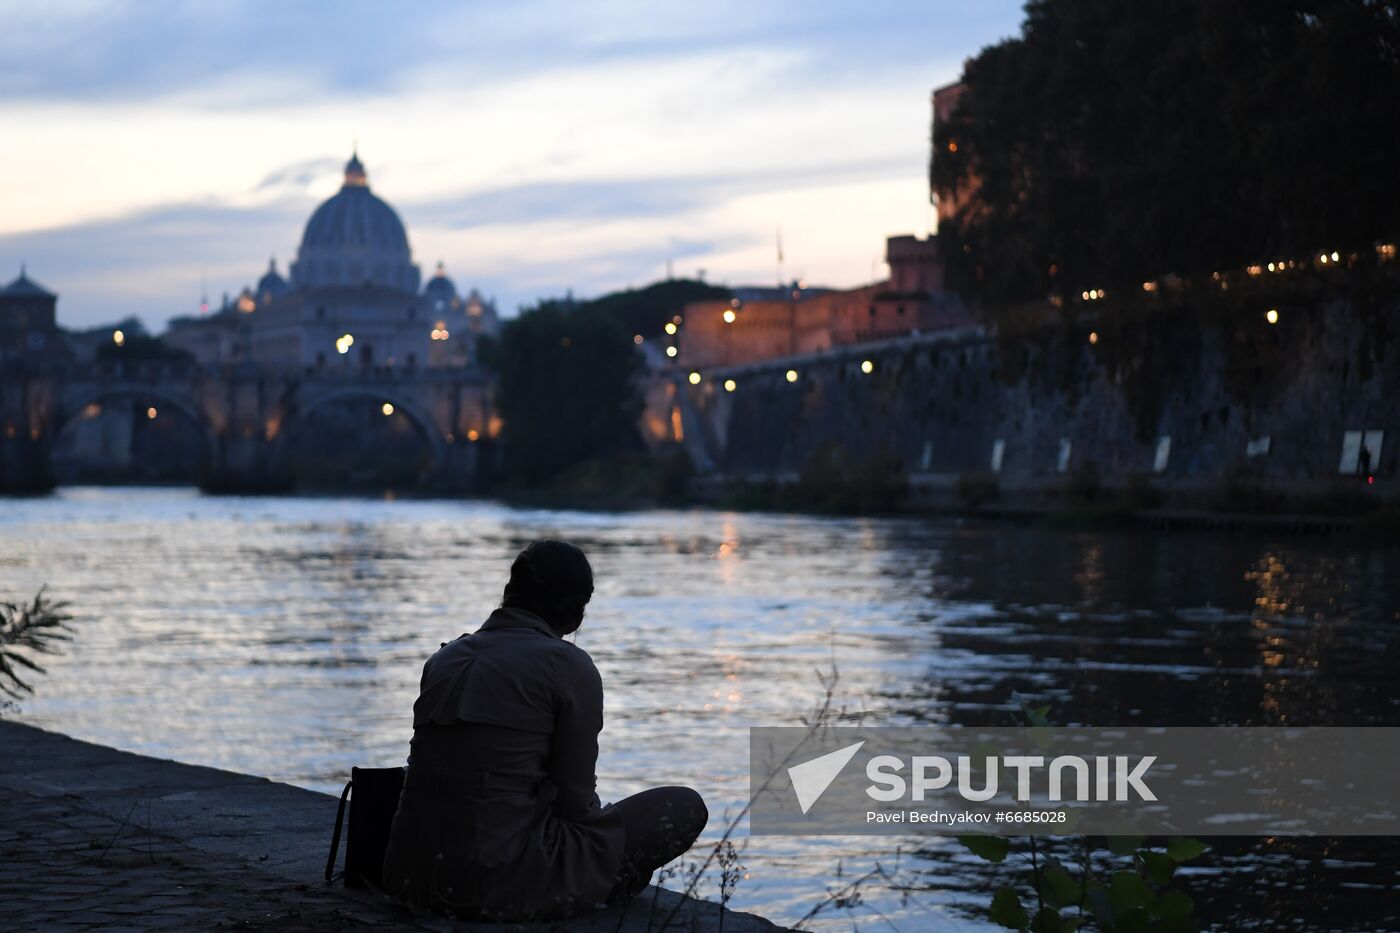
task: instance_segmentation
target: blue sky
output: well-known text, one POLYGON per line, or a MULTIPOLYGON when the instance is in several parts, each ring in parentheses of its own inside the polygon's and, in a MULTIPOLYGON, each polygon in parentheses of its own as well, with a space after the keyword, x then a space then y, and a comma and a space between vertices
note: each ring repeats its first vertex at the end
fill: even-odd
POLYGON ((845 287, 883 275, 880 259, 885 235, 929 230, 926 170, 930 90, 957 77, 963 58, 1019 29, 1019 2, 834 3, 645 3, 597 2, 431 3, 113 2, 69 0, 45 4, 0 0, 0 123, 6 138, 0 196, 0 277, 7 281, 24 261, 33 277, 60 294, 59 321, 74 328, 137 314, 156 330, 172 315, 194 312, 205 280, 211 300, 255 281, 273 255, 285 271, 312 208, 339 187, 341 167, 356 139, 374 191, 398 209, 425 277, 441 259, 458 285, 499 297, 503 310, 567 289, 584 296, 656 280, 672 260, 676 273, 732 283, 771 282, 776 276, 774 238, 782 226, 787 275, 845 287))

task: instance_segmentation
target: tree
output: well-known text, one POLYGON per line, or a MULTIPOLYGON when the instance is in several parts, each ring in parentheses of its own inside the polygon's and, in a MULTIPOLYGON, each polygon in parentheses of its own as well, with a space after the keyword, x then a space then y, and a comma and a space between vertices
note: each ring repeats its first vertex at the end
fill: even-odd
POLYGON ((993 307, 1079 295, 1090 288, 1130 288, 1163 274, 1193 275, 1279 256, 1301 256, 1320 249, 1368 248, 1376 240, 1394 235, 1400 204, 1400 95, 1400 1, 1386 0, 1030 0, 1021 35, 981 51, 964 69, 965 91, 955 112, 936 127, 931 182, 940 196, 960 201, 956 215, 939 226, 951 284, 965 295, 993 307))
POLYGON ((637 450, 641 445, 637 424, 641 409, 637 380, 642 364, 630 333, 609 315, 566 309, 558 303, 547 302, 506 323, 493 356, 498 375, 498 408, 504 421, 504 449, 506 465, 512 477, 531 484, 546 480, 568 467, 596 457, 637 450))
POLYGON ((687 303, 711 300, 726 300, 732 296, 729 289, 694 280, 668 279, 637 289, 630 289, 605 295, 586 304, 583 309, 586 313, 603 314, 612 317, 630 334, 649 336, 660 335, 665 324, 682 311, 687 303))

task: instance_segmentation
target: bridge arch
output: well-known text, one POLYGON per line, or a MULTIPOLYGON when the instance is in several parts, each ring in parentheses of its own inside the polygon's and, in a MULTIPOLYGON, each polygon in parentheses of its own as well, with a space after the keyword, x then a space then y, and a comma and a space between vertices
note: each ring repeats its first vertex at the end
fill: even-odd
POLYGON ((194 399, 158 386, 144 383, 115 383, 81 386, 62 396, 51 421, 51 439, 56 440, 63 430, 71 424, 91 405, 104 403, 114 399, 133 400, 149 400, 158 403, 157 407, 176 411, 197 428, 201 436, 205 459, 213 457, 218 449, 218 435, 214 426, 194 399))
POLYGON ((368 385, 348 385, 302 394, 293 394, 284 399, 283 408, 286 416, 272 442, 267 461, 271 472, 278 475, 285 469, 287 455, 298 435, 306 429, 314 412, 328 405, 346 401, 367 401, 392 404, 395 412, 405 416, 428 448, 433 470, 446 466, 449 452, 446 439, 426 409, 413 397, 397 388, 368 385))

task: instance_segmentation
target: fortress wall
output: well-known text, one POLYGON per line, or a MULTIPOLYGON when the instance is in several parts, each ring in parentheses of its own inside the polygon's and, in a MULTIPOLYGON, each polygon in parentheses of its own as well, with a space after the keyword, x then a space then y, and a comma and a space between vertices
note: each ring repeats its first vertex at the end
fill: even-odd
POLYGON ((1093 471, 1104 485, 1126 485, 1134 475, 1152 476, 1163 487, 1215 487, 1229 479, 1306 489, 1335 487, 1346 431, 1384 431, 1379 458, 1371 465, 1382 494, 1398 479, 1400 358, 1395 341, 1386 339, 1395 303, 1363 313, 1344 301, 1307 309, 1289 309, 1274 328, 1261 321, 1209 327, 1163 314, 1132 331, 1104 332, 1092 345, 1086 328, 1056 328, 1004 339, 975 334, 931 335, 709 374, 699 387, 685 387, 717 448, 711 452, 718 473, 733 477, 790 479, 824 446, 840 444, 854 461, 883 451, 895 455, 913 479, 994 472, 993 449, 1001 441, 999 483, 1003 489, 1061 486, 1071 474, 1093 471), (1163 436, 1171 439, 1164 465, 1157 460, 1163 436), (727 376, 739 383, 732 394, 721 388, 727 376), (785 381, 788 368, 800 370, 798 382, 785 381), (1070 445, 1068 462, 1061 464, 1062 441, 1070 445), (875 365, 868 376, 860 370, 865 358, 875 365))

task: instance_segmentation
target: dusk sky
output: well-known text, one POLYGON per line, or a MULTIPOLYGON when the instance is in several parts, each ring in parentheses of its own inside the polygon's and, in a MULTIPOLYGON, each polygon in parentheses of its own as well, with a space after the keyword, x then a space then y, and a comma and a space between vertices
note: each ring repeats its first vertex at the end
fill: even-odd
POLYGON ((787 276, 849 287, 880 276, 886 235, 929 232, 927 173, 930 90, 957 77, 964 57, 1020 29, 1021 3, 997 0, 857 4, 819 0, 788 4, 567 2, 463 3, 110 2, 71 0, 48 4, 0 0, 0 120, 5 142, 0 194, 0 283, 26 263, 31 277, 59 294, 59 324, 82 328, 136 314, 157 331, 171 315, 196 313, 203 279, 212 302, 257 280, 273 255, 285 274, 312 208, 335 191, 355 140, 374 191, 398 210, 426 280, 441 259, 461 291, 476 286, 510 315, 523 302, 566 292, 589 296, 662 278, 670 258, 676 273, 734 285, 775 281, 775 232, 782 227, 787 276))

